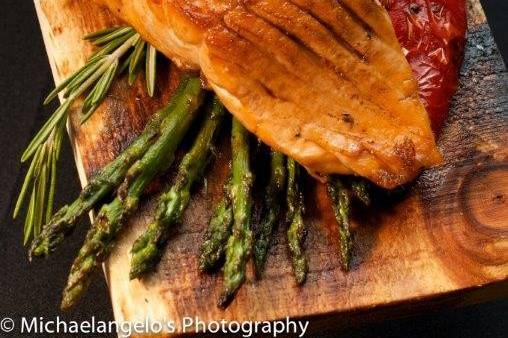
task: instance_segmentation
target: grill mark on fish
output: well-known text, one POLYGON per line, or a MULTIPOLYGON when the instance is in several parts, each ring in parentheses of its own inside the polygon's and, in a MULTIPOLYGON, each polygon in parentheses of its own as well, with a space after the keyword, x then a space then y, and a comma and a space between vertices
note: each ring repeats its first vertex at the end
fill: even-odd
POLYGON ((401 96, 405 96, 416 91, 412 73, 408 68, 404 67, 405 58, 400 52, 400 47, 398 50, 376 36, 367 37, 367 33, 364 28, 351 17, 346 10, 342 7, 334 0, 289 0, 298 6, 306 9, 311 12, 314 16, 327 23, 331 30, 336 34, 344 37, 346 41, 360 51, 375 68, 377 73, 390 88, 397 88, 401 96), (377 71, 380 66, 384 72, 377 71), (393 62, 399 58, 401 62, 393 62))
MULTIPOLYGON (((347 157, 359 157, 363 153, 367 153, 375 158, 381 163, 392 170, 398 169, 397 164, 393 162, 394 159, 389 156, 391 154, 380 151, 379 147, 373 146, 363 139, 361 134, 356 132, 342 130, 333 132, 336 136, 340 135, 351 143, 356 144, 357 150, 353 152, 349 151, 350 148, 341 148, 333 147, 335 152, 347 157)), ((253 42, 229 25, 227 21, 224 21, 225 27, 227 27, 228 33, 235 35, 236 39, 247 42, 254 48, 263 55, 267 56, 285 70, 295 75, 298 74, 293 72, 275 59, 272 55, 265 50, 260 48, 259 44, 253 42)), ((273 99, 283 102, 288 102, 295 103, 291 100, 283 97, 279 95, 267 85, 258 79, 253 80, 273 99)), ((238 62, 235 58, 227 59, 216 56, 225 61, 230 65, 233 64, 236 68, 240 69, 246 74, 253 72, 247 68, 243 62, 238 62)), ((302 134, 299 134, 298 137, 322 147, 324 145, 331 145, 318 139, 306 137, 302 134)), ((345 161, 340 161, 344 166, 353 171, 345 161)), ((304 106, 299 106, 301 110, 311 114, 304 106)), ((255 17, 265 21, 263 18, 257 16, 255 17)), ((256 15, 250 12, 247 12, 252 15, 256 15)), ((299 119, 296 115, 294 118, 299 119)))
MULTIPOLYGON (((242 38, 251 43, 257 50, 265 55, 270 57, 275 62, 283 67, 287 71, 291 74, 298 78, 302 82, 306 80, 306 79, 302 77, 300 73, 293 70, 277 60, 277 58, 268 51, 260 48, 260 45, 253 39, 249 36, 250 32, 244 31, 240 31, 237 27, 232 25, 226 21, 223 20, 223 25, 229 29, 229 30, 240 38, 242 38)), ((302 44, 298 39, 287 32, 283 32, 286 37, 290 39, 294 43, 304 48, 308 53, 312 53, 312 51, 302 44)), ((261 17, 257 16, 256 14, 249 11, 244 7, 242 7, 245 11, 252 15, 253 15, 267 23, 269 23, 261 17)))
MULTIPOLYGON (((283 98, 279 96, 270 88, 265 84, 259 80, 248 76, 250 70, 245 67, 244 63, 234 62, 231 65, 231 59, 224 58, 222 55, 213 53, 213 58, 222 60, 224 63, 228 64, 228 68, 234 67, 236 71, 239 71, 243 73, 243 75, 250 79, 249 81, 253 82, 259 87, 256 89, 261 91, 275 101, 286 102, 292 103, 292 101, 288 101, 283 98)), ((308 142, 315 144, 317 147, 318 143, 314 140, 310 139, 302 135, 301 127, 298 126, 296 130, 292 131, 292 136, 296 139, 301 139, 308 142)), ((300 120, 299 116, 293 116, 292 119, 300 120)), ((229 33, 237 35, 235 31, 228 30, 229 33)), ((260 124, 256 123, 256 128, 260 124)), ((347 169, 353 172, 350 168, 347 169)))
MULTIPOLYGON (((333 64, 332 64, 309 48, 307 46, 301 39, 286 31, 284 28, 270 22, 242 6, 242 10, 262 21, 282 34, 299 47, 306 50, 308 54, 314 55, 320 63, 325 63, 332 73, 336 75, 356 89, 359 94, 361 94, 361 92, 356 86, 352 80, 343 73, 337 71, 333 64)), ((306 79, 301 78, 298 72, 295 72, 281 63, 268 51, 262 48, 262 45, 250 39, 249 36, 245 35, 246 32, 237 32, 236 27, 232 27, 227 21, 224 21, 224 25, 235 32, 240 37, 245 39, 253 44, 253 47, 264 55, 267 56, 290 73, 298 78, 302 81, 306 79)), ((380 111, 390 116, 394 119, 396 119, 392 112, 381 107, 373 101, 362 95, 362 99, 358 94, 356 100, 360 101, 364 101, 375 107, 380 111)), ((360 136, 354 136, 350 133, 348 134, 344 131, 340 131, 345 135, 349 135, 352 140, 357 140, 360 136)), ((366 148, 373 149, 370 145, 365 144, 366 148)), ((238 64, 239 66, 243 68, 242 64, 238 64)), ((278 97, 280 100, 286 100, 282 98, 278 97)), ((390 163, 390 161, 383 161, 386 163, 390 163)), ((411 132, 411 134, 417 135, 411 132)))
MULTIPOLYGON (((277 12, 267 12, 262 8, 256 8, 249 6, 249 12, 259 17, 282 32, 297 44, 322 60, 324 65, 335 73, 341 79, 346 81, 354 87, 369 103, 388 114, 392 118, 403 124, 408 122, 404 120, 400 120, 400 116, 377 101, 375 100, 384 92, 389 92, 394 90, 391 86, 382 81, 381 74, 377 73, 377 69, 369 63, 367 61, 362 54, 356 53, 351 53, 354 60, 359 61, 357 72, 363 72, 367 74, 373 74, 374 79, 371 83, 369 88, 373 88, 380 92, 367 91, 359 86, 357 81, 341 68, 341 66, 328 56, 321 53, 303 39, 289 31, 283 23, 276 22, 278 19, 284 21, 288 20, 283 16, 277 15, 277 12), (369 68, 365 68, 361 65, 370 66, 369 68), (272 14, 276 19, 271 19, 272 14)), ((338 36, 331 27, 315 16, 298 6, 290 3, 303 13, 307 15, 323 28, 338 44, 344 46, 339 42, 343 41, 347 43, 342 37, 338 36), (341 40, 337 41, 337 37, 341 40)), ((405 96, 405 93, 395 90, 398 95, 394 96, 392 100, 395 104, 402 103, 409 98, 414 98, 417 96, 405 96)), ((386 104, 383 99, 382 103, 386 104)))
MULTIPOLYGON (((321 55, 316 51, 306 41, 301 39, 289 31, 282 25, 270 19, 270 15, 277 16, 281 20, 288 20, 276 12, 268 13, 261 8, 256 7, 250 2, 251 4, 245 7, 248 11, 250 13, 262 19, 266 22, 275 27, 289 37, 299 45, 306 48, 308 51, 322 59, 327 59, 322 55, 321 55), (261 16, 260 11, 265 14, 261 16)), ((356 59, 363 63, 367 62, 366 56, 349 43, 342 37, 335 33, 326 22, 324 22, 309 12, 292 2, 288 1, 287 3, 293 6, 303 14, 315 20, 326 32, 332 36, 335 42, 356 59)))
MULTIPOLYGON (((269 24, 283 34, 295 44, 309 54, 314 55, 317 59, 337 76, 340 80, 348 83, 360 93, 363 93, 354 82, 352 78, 345 73, 340 71, 335 64, 319 54, 310 47, 306 42, 295 35, 287 31, 283 27, 264 18, 251 11, 247 11, 258 18, 269 24)), ((306 79, 299 77, 298 72, 294 72, 283 64, 282 64, 271 55, 264 50, 260 48, 259 44, 253 43, 253 44, 257 50, 270 57, 279 64, 286 70, 296 76, 302 81, 306 79)), ((367 100, 370 104, 394 118, 396 118, 391 111, 386 110, 375 102, 367 98, 367 100)), ((252 42, 249 38, 242 35, 241 36, 252 42)), ((365 100, 367 97, 363 96, 365 100)))
POLYGON ((383 40, 368 23, 355 12, 347 5, 342 1, 340 0, 336 0, 337 5, 341 7, 352 19, 354 21, 365 30, 369 39, 373 38, 374 36, 379 39, 383 40))
MULTIPOLYGON (((359 158, 366 153, 372 156, 380 163, 394 172, 399 169, 398 163, 394 162, 394 158, 389 155, 395 155, 404 162, 404 168, 408 168, 407 164, 408 162, 406 158, 401 158, 397 152, 393 152, 393 154, 383 152, 377 147, 367 140, 364 139, 360 133, 356 132, 341 130, 342 131, 333 133, 338 137, 342 137, 349 143, 355 145, 356 150, 351 151, 351 147, 338 148, 337 146, 332 146, 335 155, 341 162, 343 166, 355 173, 354 167, 348 165, 348 161, 341 161, 338 157, 359 158)), ((278 95, 268 86, 262 82, 256 79, 252 80, 261 87, 264 92, 274 100, 282 102, 293 102, 278 95)), ((331 146, 329 142, 324 141, 320 138, 311 138, 307 137, 300 131, 293 136, 296 138, 301 138, 307 141, 315 144, 321 147, 325 146, 329 148, 331 146)), ((250 71, 245 67, 243 63, 234 62, 234 66, 248 74, 250 71)), ((299 107, 304 111, 309 111, 304 107, 299 107)), ((326 114, 335 120, 337 117, 326 114)), ((300 120, 296 115, 293 119, 300 120)), ((231 60, 222 59, 230 63, 231 60)), ((371 179, 375 179, 374 175, 371 179)))
POLYGON ((379 2, 379 0, 337 0, 345 10, 349 10, 352 16, 356 16, 358 21, 364 23, 368 29, 372 31, 372 36, 376 35, 381 40, 388 44, 391 48, 396 49, 400 54, 400 46, 394 34, 393 26, 386 11, 379 2), (374 27, 373 23, 377 23, 374 27))
MULTIPOLYGON (((343 81, 347 82, 367 101, 372 105, 389 115, 392 119, 397 120, 400 116, 382 106, 377 102, 374 101, 371 94, 367 93, 358 86, 354 79, 345 72, 344 72, 331 60, 320 54, 314 49, 307 42, 296 35, 290 32, 282 25, 272 20, 267 16, 259 15, 263 10, 259 8, 257 12, 250 6, 242 7, 251 14, 262 20, 279 31, 301 48, 313 55, 324 65, 343 81)), ((361 58, 361 54, 355 53, 351 54, 358 57, 354 58, 364 64, 368 64, 365 60, 361 58)), ((306 11, 301 11, 304 13, 309 14, 310 17, 316 19, 306 11)), ((324 27, 332 36, 336 35, 324 27)), ((391 90, 388 86, 382 90, 391 90)), ((320 20, 316 20, 317 23, 320 23, 320 20)), ((285 68, 289 71, 292 70, 285 68)), ((379 84, 383 84, 380 81, 379 84)))
MULTIPOLYGON (((300 38, 296 35, 288 31, 282 26, 277 23, 273 22, 262 16, 258 15, 258 13, 254 12, 247 7, 246 9, 250 14, 254 15, 258 18, 271 26, 276 29, 290 40, 296 45, 302 49, 302 52, 312 55, 322 64, 326 66, 329 69, 338 77, 342 80, 346 81, 359 91, 359 90, 351 79, 345 73, 338 70, 335 64, 318 53, 305 41, 300 38)), ((295 72, 288 68, 284 65, 274 58, 274 61, 280 64, 289 72, 290 72, 298 77, 298 72, 295 72)), ((253 42, 253 43, 259 51, 265 52, 260 48, 259 44, 253 42)), ((252 42, 248 37, 244 37, 248 40, 252 42)), ((299 78, 303 81, 306 79, 299 78)), ((270 56, 270 54, 265 54, 270 56)))
MULTIPOLYGON (((368 59, 366 55, 360 50, 349 43, 343 36, 339 35, 331 25, 327 22, 315 15, 311 11, 300 6, 293 1, 289 0, 290 3, 304 13, 305 13, 312 18, 327 30, 341 46, 353 55, 354 55, 360 60, 368 64, 368 59)), ((372 37, 370 36, 368 31, 366 31, 368 38, 371 39, 372 37)))
MULTIPOLYGON (((253 41, 246 36, 245 32, 239 31, 229 24, 227 21, 223 20, 224 27, 226 27, 229 33, 234 35, 240 40, 247 42, 258 51, 269 58, 278 65, 284 68, 284 70, 297 78, 301 81, 305 81, 305 79, 300 76, 300 73, 292 71, 292 69, 288 68, 284 64, 280 62, 271 54, 265 49, 260 48, 259 44, 253 41)), ((254 79, 256 82, 266 89, 267 94, 273 98, 275 98, 284 102, 289 102, 291 101, 276 95, 275 92, 257 79, 254 79)), ((248 73, 249 71, 245 66, 243 62, 238 62, 235 60, 225 60, 231 63, 232 62, 238 67, 248 73)), ((261 19, 263 18, 257 17, 261 19)))
MULTIPOLYGON (((242 9, 264 22, 282 34, 308 53, 314 56, 323 63, 335 74, 355 88, 362 97, 356 97, 359 101, 363 100, 374 106, 384 113, 390 115, 395 121, 397 118, 393 112, 382 107, 378 104, 370 99, 368 95, 362 94, 362 92, 356 85, 353 80, 344 73, 339 71, 334 65, 325 58, 316 52, 306 43, 297 36, 286 30, 285 27, 266 19, 250 9, 242 6, 242 9)), ((386 152, 372 144, 363 140, 361 135, 357 133, 341 130, 335 134, 344 136, 351 141, 357 143, 358 147, 361 148, 360 152, 367 152, 375 158, 386 167, 394 171, 400 170, 401 167, 407 169, 409 168, 408 164, 410 161, 407 157, 401 156, 402 152, 398 151, 394 151, 397 144, 388 152, 386 152)), ((253 45, 258 51, 272 59, 287 71, 298 76, 298 73, 293 72, 283 64, 277 60, 257 43, 251 41, 245 35, 240 33, 238 36, 244 38, 253 43, 253 45)), ((339 149, 334 146, 334 152, 343 154, 344 156, 353 157, 361 155, 351 153, 346 149, 339 149)), ((322 147, 327 145, 327 142, 322 142, 316 139, 303 138, 317 144, 322 147)), ((420 136, 409 129, 408 133, 414 136, 420 136)), ((350 168, 344 161, 341 161, 344 166, 350 168)), ((279 95, 277 98, 284 100, 279 95)), ((301 109, 307 111, 307 109, 301 107, 301 109)), ((235 29, 233 28, 228 25, 228 28, 235 29)), ((238 66, 243 67, 239 63, 238 66)), ((414 158, 412 162, 414 165, 414 158)))
MULTIPOLYGON (((227 23, 223 18, 222 23, 227 30, 229 34, 235 35, 238 40, 242 40, 250 44, 257 50, 264 55, 267 56, 275 62, 286 70, 289 71, 286 67, 275 59, 268 53, 264 50, 258 48, 258 46, 243 35, 242 35, 227 24, 227 23)), ((270 98, 283 102, 292 102, 292 101, 278 95, 277 95, 275 91, 267 85, 258 79, 252 77, 252 81, 259 85, 270 98)), ((221 58, 221 57, 217 55, 214 57, 220 58, 228 63, 232 63, 239 69, 243 71, 244 75, 248 75, 251 71, 247 68, 243 62, 238 62, 235 60, 221 58)), ((302 80, 295 71, 290 73, 295 76, 302 80)))

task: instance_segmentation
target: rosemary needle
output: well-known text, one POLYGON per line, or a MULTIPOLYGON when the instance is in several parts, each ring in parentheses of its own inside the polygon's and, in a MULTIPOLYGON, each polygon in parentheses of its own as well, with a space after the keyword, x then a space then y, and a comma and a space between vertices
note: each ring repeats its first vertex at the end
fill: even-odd
POLYGON ((131 86, 133 84, 138 72, 140 63, 144 53, 145 53, 145 47, 146 43, 142 40, 140 39, 139 38, 135 44, 134 52, 132 53, 132 57, 130 58, 129 69, 129 77, 128 81, 131 86))
POLYGON ((93 39, 93 43, 97 46, 101 46, 106 44, 116 39, 117 38, 127 34, 135 31, 130 27, 124 27, 122 28, 116 29, 110 33, 99 36, 98 37, 93 39))
POLYGON ((140 68, 141 61, 146 54, 146 85, 148 94, 152 97, 155 90, 156 51, 153 47, 145 43, 132 27, 123 26, 104 29, 84 36, 84 38, 100 48, 91 55, 86 64, 62 82, 48 94, 43 103, 48 104, 61 94, 62 102, 31 141, 22 155, 21 159, 23 163, 31 159, 13 214, 14 219, 18 216, 28 196, 29 197, 24 229, 24 243, 27 244, 32 238, 40 233, 42 225, 52 217, 57 173, 57 164, 64 135, 68 112, 78 98, 86 94, 81 109, 80 122, 84 123, 93 113, 105 98, 115 79, 123 72, 128 69, 129 84, 133 83, 140 68), (123 64, 127 66, 118 67, 123 64))
POLYGON ((153 97, 155 89, 156 73, 156 49, 152 45, 148 44, 147 48, 146 57, 146 68, 145 72, 146 80, 147 91, 151 98, 153 97))
POLYGON ((87 40, 94 41, 99 38, 103 36, 113 32, 117 30, 122 27, 111 27, 103 29, 84 35, 83 40, 87 40))

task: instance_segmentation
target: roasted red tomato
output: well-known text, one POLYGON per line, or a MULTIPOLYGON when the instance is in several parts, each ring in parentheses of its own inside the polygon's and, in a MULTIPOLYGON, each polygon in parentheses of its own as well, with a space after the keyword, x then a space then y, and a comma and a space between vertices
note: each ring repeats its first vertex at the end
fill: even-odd
POLYGON ((428 111, 434 131, 439 131, 447 115, 451 99, 457 88, 459 70, 462 62, 467 24, 465 0, 385 0, 384 3, 389 12, 397 35, 420 86, 420 95, 428 111))

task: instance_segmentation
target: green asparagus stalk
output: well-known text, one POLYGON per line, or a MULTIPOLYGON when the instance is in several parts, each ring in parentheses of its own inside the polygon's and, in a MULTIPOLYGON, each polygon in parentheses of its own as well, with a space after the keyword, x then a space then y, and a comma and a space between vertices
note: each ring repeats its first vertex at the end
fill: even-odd
POLYGON ((64 291, 61 307, 67 309, 73 306, 86 289, 90 281, 90 277, 92 273, 108 255, 117 235, 124 225, 126 218, 136 210, 141 194, 156 175, 165 170, 172 164, 177 147, 184 136, 196 114, 201 101, 201 84, 199 78, 193 77, 185 79, 182 83, 182 95, 174 103, 168 119, 164 120, 161 127, 163 131, 158 139, 148 150, 141 159, 135 162, 129 170, 122 186, 119 190, 118 195, 112 202, 102 207, 92 227, 87 234, 85 241, 71 269, 67 285, 64 291))
POLYGON ((339 243, 339 255, 340 253, 342 267, 344 271, 349 271, 352 254, 352 236, 350 230, 350 195, 339 177, 335 176, 330 176, 327 184, 327 188, 332 204, 333 211, 338 225, 339 243))
POLYGON ((214 99, 211 111, 202 126, 191 149, 184 157, 179 167, 175 183, 169 191, 161 196, 159 202, 154 220, 148 227, 146 231, 134 242, 131 252, 132 256, 130 274, 131 279, 138 278, 150 271, 153 270, 160 259, 162 249, 167 240, 170 227, 178 223, 190 200, 190 190, 194 183, 199 180, 202 176, 206 166, 212 154, 212 143, 215 135, 224 117, 224 109, 218 98, 214 99))
POLYGON ((367 207, 371 205, 371 199, 369 185, 368 181, 367 180, 358 178, 360 179, 353 179, 351 185, 351 187, 354 197, 361 202, 367 207))
POLYGON ((199 262, 199 267, 202 272, 211 270, 216 267, 219 260, 223 257, 226 246, 231 233, 233 221, 233 213, 230 194, 229 180, 224 189, 224 195, 223 197, 214 210, 214 212, 204 236, 204 241, 201 247, 199 262))
POLYGON ((293 270, 296 282, 300 285, 304 283, 308 270, 308 264, 307 259, 304 253, 303 244, 306 234, 306 228, 303 219, 304 206, 303 195, 299 187, 298 181, 299 179, 299 166, 294 160, 288 158, 287 163, 287 173, 288 177, 287 184, 287 221, 289 225, 287 232, 288 245, 291 254, 293 270))
POLYGON ((286 157, 282 154, 275 151, 271 151, 271 163, 270 180, 265 189, 264 196, 264 204, 262 210, 262 218, 255 234, 253 249, 254 264, 257 277, 261 277, 265 264, 271 235, 279 216, 281 207, 280 198, 285 186, 286 174, 286 157))
MULTIPOLYGON (((79 196, 72 204, 62 207, 51 219, 48 224, 44 226, 40 235, 33 240, 29 253, 30 260, 33 256, 47 256, 53 252, 74 229, 76 224, 81 217, 88 212, 100 201, 120 185, 124 179, 129 168, 146 153, 150 146, 154 144, 163 131, 162 129, 163 121, 170 118, 168 113, 175 109, 175 103, 182 99, 183 94, 184 84, 178 88, 170 102, 166 107, 156 112, 151 120, 147 125, 141 135, 125 150, 114 160, 97 173, 83 190, 79 196)), ((183 79, 182 82, 187 82, 189 79, 183 79)))
POLYGON ((244 282, 246 273, 246 265, 251 252, 252 240, 252 233, 250 228, 251 212, 252 205, 251 192, 253 180, 253 176, 250 169, 249 160, 249 146, 248 141, 249 135, 247 131, 237 119, 233 119, 232 130, 232 165, 231 194, 233 214, 233 224, 232 233, 227 242, 225 257, 223 289, 219 302, 219 307, 225 307, 234 296, 236 292, 244 282))

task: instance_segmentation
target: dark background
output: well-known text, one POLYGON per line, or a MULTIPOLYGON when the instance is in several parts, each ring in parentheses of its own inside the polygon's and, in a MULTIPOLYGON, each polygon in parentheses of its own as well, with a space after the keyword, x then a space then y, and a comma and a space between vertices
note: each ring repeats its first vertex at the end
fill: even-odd
MULTIPOLYGON (((22 222, 11 220, 12 209, 26 169, 20 167, 19 157, 31 137, 50 113, 49 109, 41 108, 42 97, 54 87, 32 1, 24 0, 2 0, 2 8, 0 16, 0 177, 0 215, 2 222, 0 228, 0 317, 42 316, 54 319, 58 314, 69 320, 85 320, 94 316, 100 320, 113 320, 107 289, 103 278, 97 278, 78 307, 70 313, 65 314, 59 313, 61 291, 66 281, 68 270, 84 236, 83 230, 77 232, 57 254, 49 259, 31 264, 27 262, 25 249, 22 245, 22 222)), ((508 330, 508 303, 506 299, 462 308, 438 308, 423 315, 366 324, 348 328, 338 333, 324 334, 331 337, 339 335, 359 337, 387 336, 404 337, 452 336, 463 337, 506 337, 508 330)), ((508 58, 508 0, 483 0, 484 6, 495 37, 506 62, 508 58)), ((60 205, 76 196, 80 187, 69 144, 66 140, 59 168, 58 187, 56 205, 60 205)))

